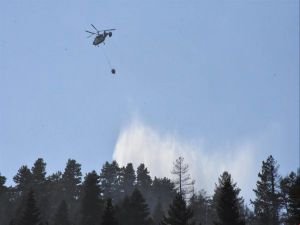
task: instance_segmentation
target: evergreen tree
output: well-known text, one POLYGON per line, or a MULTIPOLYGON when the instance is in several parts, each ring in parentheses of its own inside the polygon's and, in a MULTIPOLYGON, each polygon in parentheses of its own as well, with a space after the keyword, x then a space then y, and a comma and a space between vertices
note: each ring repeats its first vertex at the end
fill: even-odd
POLYGON ((288 179, 289 181, 287 193, 287 208, 286 206, 287 216, 285 222, 289 225, 293 225, 299 223, 300 219, 300 174, 298 175, 292 172, 289 176, 288 179))
POLYGON ((78 220, 77 215, 78 215, 77 211, 79 210, 80 206, 80 201, 78 200, 80 195, 82 177, 81 166, 76 160, 72 159, 68 159, 66 166, 62 175, 61 184, 61 192, 60 196, 67 202, 69 213, 69 217, 70 221, 74 221, 78 220))
POLYGON ((291 188, 296 181, 296 174, 293 172, 292 171, 289 175, 280 180, 280 194, 282 202, 283 208, 283 214, 281 220, 285 222, 288 220, 290 212, 289 205, 289 193, 291 189, 291 188))
POLYGON ((1 172, 0 175, 0 197, 1 199, 1 195, 5 193, 7 188, 6 188, 5 184, 6 180, 6 177, 2 176, 1 177, 1 172))
POLYGON ((49 218, 49 208, 51 207, 50 202, 51 195, 51 191, 53 191, 48 188, 49 182, 47 181, 46 174, 46 164, 42 158, 38 158, 31 169, 32 177, 32 184, 31 188, 35 191, 36 202, 41 214, 44 218, 46 220, 50 219, 49 218))
MULTIPOLYGON (((46 208, 47 206, 46 211, 47 219, 49 220, 54 217, 61 201, 64 197, 64 193, 62 191, 62 174, 59 170, 58 172, 54 173, 46 178, 46 183, 43 196, 44 195, 46 194, 47 197, 46 202, 47 200, 46 208)), ((44 203, 44 201, 42 205, 46 205, 44 203)))
POLYGON ((125 166, 127 167, 122 167, 120 173, 121 178, 120 183, 120 189, 123 193, 123 197, 124 196, 128 195, 127 196, 131 195, 134 189, 136 178, 135 171, 132 164, 133 163, 129 163, 125 166))
POLYGON ((205 224, 205 225, 209 224, 213 224, 213 222, 212 218, 214 217, 212 207, 212 202, 210 198, 209 198, 204 190, 202 190, 197 194, 193 194, 193 195, 190 199, 190 204, 189 204, 191 208, 194 213, 194 220, 196 224, 205 224))
POLYGON ((40 225, 41 223, 40 213, 38 208, 37 207, 36 202, 34 197, 34 193, 31 189, 31 191, 29 191, 27 200, 24 211, 23 212, 23 217, 22 215, 20 222, 17 224, 22 225, 40 225))
POLYGON ((163 178, 159 178, 155 177, 152 184, 151 191, 151 196, 149 203, 153 205, 155 205, 157 202, 158 199, 161 204, 163 211, 167 211, 169 206, 173 200, 176 194, 175 186, 173 182, 171 182, 171 180, 165 177, 163 178))
POLYGON ((1 176, 1 172, 0 175, 0 224, 8 224, 9 221, 12 213, 12 204, 9 198, 9 191, 11 189, 5 186, 6 178, 5 176, 1 176))
POLYGON ((118 198, 120 194, 120 184, 119 175, 120 169, 117 162, 115 161, 114 160, 111 164, 108 162, 105 163, 101 171, 100 177, 100 181, 101 187, 103 191, 104 198, 110 198, 114 201, 118 200, 118 198))
POLYGON ((182 194, 181 193, 177 193, 168 211, 168 216, 164 216, 162 222, 161 220, 161 225, 190 225, 195 224, 191 221, 193 217, 193 213, 190 207, 188 207, 184 198, 182 194))
POLYGON ((53 225, 70 225, 70 222, 68 217, 69 213, 68 212, 68 208, 66 203, 63 199, 60 204, 55 215, 53 225))
POLYGON ((13 210, 15 215, 14 219, 13 217, 14 224, 18 224, 21 218, 23 211, 22 211, 25 206, 27 200, 28 194, 31 189, 33 185, 32 180, 32 174, 29 168, 25 165, 24 165, 19 168, 19 169, 17 173, 13 178, 13 179, 16 184, 12 198, 14 202, 13 210))
POLYGON ((117 206, 116 208, 119 210, 116 210, 116 214, 117 220, 118 220, 120 224, 125 225, 131 225, 131 218, 130 201, 130 197, 126 196, 125 196, 119 207, 117 206))
POLYGON ((176 177, 174 184, 175 183, 177 191, 184 196, 185 196, 192 193, 194 189, 193 189, 195 181, 191 180, 190 174, 188 174, 189 168, 188 164, 184 164, 184 159, 183 157, 179 157, 173 165, 174 164, 173 170, 171 171, 176 177))
POLYGON ((68 159, 62 178, 63 191, 65 199, 70 202, 78 198, 80 189, 81 179, 82 175, 81 170, 81 164, 77 163, 76 160, 70 159, 68 159))
POLYGON ((16 184, 16 188, 20 195, 21 193, 27 192, 32 184, 32 174, 29 168, 25 165, 21 166, 17 173, 13 178, 13 179, 16 184))
POLYGON ((130 198, 130 214, 127 216, 131 217, 131 225, 147 225, 151 224, 152 221, 151 220, 148 206, 144 198, 141 193, 138 189, 135 189, 132 194, 130 198))
POLYGON ((114 213, 115 215, 113 204, 112 206, 112 201, 111 199, 107 199, 106 205, 103 216, 102 217, 102 225, 116 225, 118 224, 115 218, 115 217, 114 213))
POLYGON ((281 204, 280 199, 279 182, 278 167, 277 163, 272 156, 269 156, 266 161, 267 162, 262 161, 262 170, 258 175, 259 179, 256 184, 257 188, 254 191, 256 196, 255 200, 250 202, 254 205, 254 211, 256 219, 259 224, 272 225, 279 225, 279 213, 281 204))
POLYGON ((146 196, 147 198, 147 195, 149 192, 151 186, 152 180, 149 174, 149 172, 148 170, 142 162, 137 169, 137 182, 136 187, 141 191, 142 195, 146 196))
POLYGON ((32 174, 33 183, 35 186, 38 185, 43 185, 46 180, 46 164, 42 158, 38 158, 35 162, 34 165, 31 170, 32 174))
POLYGON ((125 197, 120 207, 119 208, 119 212, 117 213, 118 221, 123 225, 150 225, 152 222, 150 215, 148 206, 144 198, 141 193, 138 189, 135 189, 130 197, 125 197))
POLYGON ((226 171, 220 176, 219 181, 219 183, 215 190, 216 210, 218 218, 218 222, 214 224, 221 225, 244 225, 245 223, 244 219, 240 213, 241 201, 238 196, 240 191, 240 189, 236 188, 236 183, 232 183, 231 175, 227 172, 226 171))
POLYGON ((99 177, 95 171, 92 171, 86 175, 83 185, 81 204, 81 225, 99 225, 101 220, 101 215, 103 207, 102 208, 101 191, 99 183, 99 177))

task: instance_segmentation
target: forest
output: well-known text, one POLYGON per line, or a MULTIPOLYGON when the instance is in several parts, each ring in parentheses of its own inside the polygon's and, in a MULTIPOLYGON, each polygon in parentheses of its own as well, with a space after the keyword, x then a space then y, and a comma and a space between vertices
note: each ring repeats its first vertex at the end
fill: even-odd
POLYGON ((213 195, 209 196, 204 190, 196 191, 194 187, 194 181, 189 174, 189 166, 184 162, 184 158, 180 157, 174 163, 172 180, 166 177, 160 178, 150 176, 150 172, 142 162, 135 170, 131 162, 121 168, 116 161, 106 162, 99 171, 91 171, 83 176, 81 170, 81 164, 72 158, 68 160, 63 172, 61 171, 48 175, 46 171, 46 163, 42 158, 38 158, 31 168, 26 165, 22 165, 13 178, 14 186, 6 186, 6 177, 0 173, 0 225, 157 225, 272 225, 282 224, 295 225, 300 223, 300 175, 293 171, 284 177, 279 174, 279 165, 272 155, 262 162, 254 191, 255 197, 248 207, 240 193, 240 189, 231 174, 225 171, 218 178, 213 195))

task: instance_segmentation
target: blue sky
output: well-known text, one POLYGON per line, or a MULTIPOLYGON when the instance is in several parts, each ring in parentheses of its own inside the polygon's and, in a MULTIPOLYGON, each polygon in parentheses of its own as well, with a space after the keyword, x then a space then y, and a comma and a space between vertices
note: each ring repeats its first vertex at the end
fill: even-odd
MULTIPOLYGON (((82 164, 85 172, 95 169, 99 171, 103 163, 114 156, 121 163, 126 161, 119 155, 126 155, 126 160, 143 160, 135 157, 151 150, 154 139, 162 154, 167 151, 163 146, 171 140, 179 146, 201 146, 201 152, 212 161, 211 154, 227 157, 232 154, 231 150, 244 151, 241 146, 251 146, 253 160, 251 185, 255 185, 255 180, 261 161, 272 153, 280 165, 280 172, 284 175, 297 168, 299 156, 299 4, 297 0, 281 1, 133 1, 106 1, 71 1, 43 1, 0 1, 0 8, 0 173, 11 179, 21 165, 26 164, 30 166, 40 156, 46 160, 49 173, 63 169, 68 158, 74 158, 82 164), (98 48, 92 45, 92 38, 87 39, 84 30, 91 29, 90 22, 100 29, 117 28, 105 45, 98 48), (139 136, 131 129, 142 131, 141 126, 150 132, 141 134, 155 134, 155 138, 146 143, 144 137, 136 140, 139 136), (113 76, 105 58, 105 52, 118 73, 113 76), (143 144, 140 152, 130 151, 137 142, 143 144)), ((248 170, 238 163, 235 170, 248 170)), ((185 154, 183 149, 174 152, 185 154)), ((147 165, 152 168, 159 165, 147 165)))

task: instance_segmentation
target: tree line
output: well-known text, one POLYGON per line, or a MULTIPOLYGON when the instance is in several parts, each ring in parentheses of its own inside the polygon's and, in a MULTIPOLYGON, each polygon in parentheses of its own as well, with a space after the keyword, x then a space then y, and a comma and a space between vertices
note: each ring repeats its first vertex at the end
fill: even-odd
POLYGON ((80 165, 75 159, 69 159, 63 172, 59 171, 50 175, 46 175, 46 162, 41 158, 37 159, 31 169, 26 165, 21 166, 13 178, 14 186, 5 186, 6 178, 0 174, 0 225, 157 225, 277 225, 282 224, 295 225, 300 223, 300 176, 293 172, 285 176, 280 176, 278 171, 279 165, 273 157, 269 156, 262 164, 254 191, 255 197, 251 202, 253 207, 249 208, 240 195, 240 190, 229 173, 225 170, 219 178, 212 196, 208 196, 204 190, 194 191, 194 182, 188 172, 188 167, 181 156, 177 159, 171 172, 175 175, 175 179, 151 177, 148 169, 144 164, 140 164, 135 171, 132 162, 121 168, 116 161, 106 162, 98 173, 94 171, 89 172, 83 178, 80 165))

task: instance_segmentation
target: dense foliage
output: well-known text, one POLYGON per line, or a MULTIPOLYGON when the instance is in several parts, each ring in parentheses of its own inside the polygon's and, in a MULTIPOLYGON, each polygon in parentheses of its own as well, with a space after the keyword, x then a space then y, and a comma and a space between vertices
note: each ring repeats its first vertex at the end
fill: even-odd
POLYGON ((236 188, 236 183, 233 183, 231 176, 228 172, 224 172, 220 177, 218 186, 216 188, 214 197, 215 199, 216 206, 216 210, 218 218, 216 225, 245 225, 245 219, 242 214, 240 209, 243 203, 242 199, 238 197, 240 190, 241 189, 236 188))
POLYGON ((174 164, 173 172, 175 179, 152 177, 146 165, 140 164, 135 171, 133 164, 129 163, 121 168, 116 161, 105 163, 101 169, 87 173, 83 178, 80 164, 73 159, 69 159, 63 172, 59 171, 53 174, 47 175, 46 162, 39 157, 31 168, 26 165, 21 166, 13 178, 15 185, 6 187, 6 177, 0 174, 0 225, 102 225, 152 225, 156 224, 167 225, 216 225, 238 225, 283 224, 292 225, 300 222, 300 177, 294 171, 282 178, 278 172, 279 166, 273 157, 269 156, 266 161, 262 161, 262 167, 259 173, 256 188, 254 192, 256 197, 252 201, 253 211, 245 205, 239 189, 227 171, 221 174, 213 196, 208 196, 204 190, 195 193, 193 186, 194 181, 189 177, 187 164, 183 164, 183 158, 179 158, 174 164))

